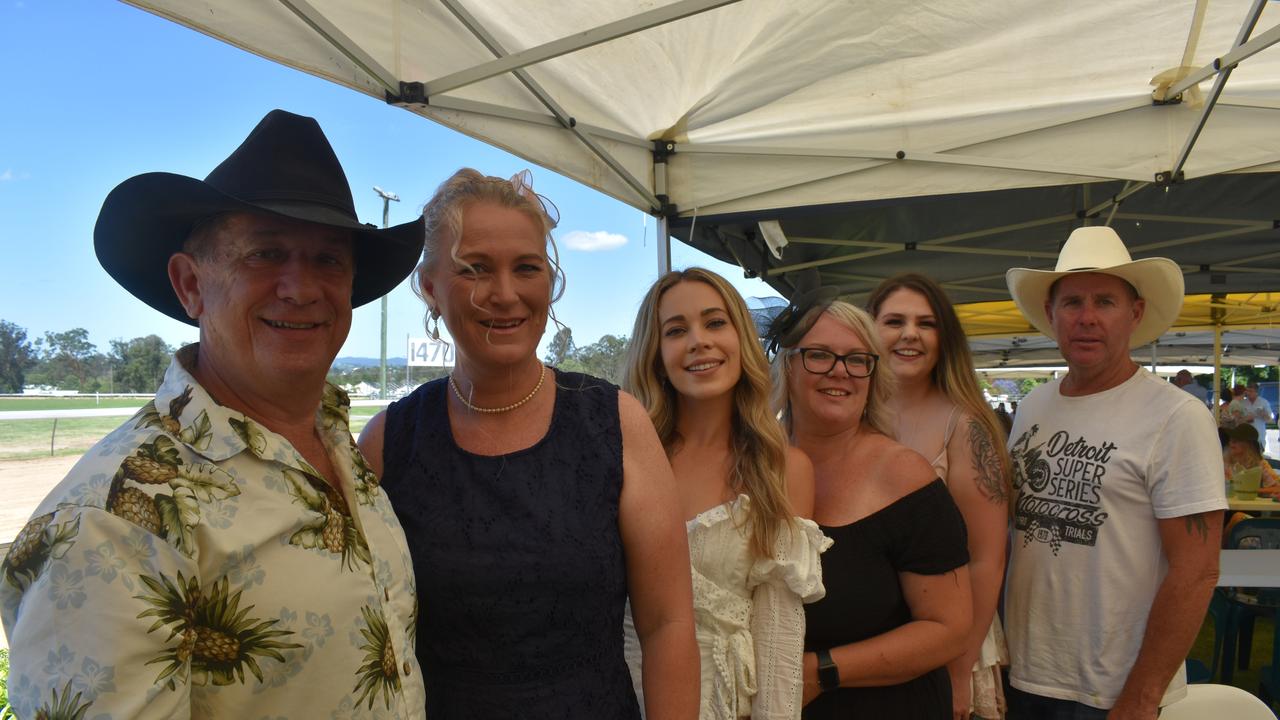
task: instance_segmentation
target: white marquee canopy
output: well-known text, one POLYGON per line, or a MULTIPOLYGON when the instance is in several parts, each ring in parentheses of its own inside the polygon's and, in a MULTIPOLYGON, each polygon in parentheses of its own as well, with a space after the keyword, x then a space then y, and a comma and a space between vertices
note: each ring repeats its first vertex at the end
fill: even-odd
POLYGON ((271 59, 399 105, 584 182, 638 208, 661 212, 665 198, 684 217, 809 205, 1108 180, 1142 184, 1179 170, 1189 179, 1218 173, 1280 168, 1280 52, 1260 52, 1280 40, 1280 2, 1247 1, 1105 0, 1045 4, 1042 0, 879 2, 815 0, 614 0, 573 3, 538 0, 137 0, 132 4, 271 59), (1192 132, 1211 107, 1210 120, 1187 153, 1192 132), (1215 84, 1234 69, 1220 97, 1215 84))

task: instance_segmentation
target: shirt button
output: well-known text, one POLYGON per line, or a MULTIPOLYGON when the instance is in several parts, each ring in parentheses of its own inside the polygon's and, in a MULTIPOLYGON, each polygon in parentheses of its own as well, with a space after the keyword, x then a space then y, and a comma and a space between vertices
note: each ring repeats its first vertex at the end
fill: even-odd
POLYGON ((406 660, 403 664, 403 673, 407 678, 411 673, 411 667, 410 662, 406 660))
POLYGON ((389 589, 384 587, 384 597, 386 601, 390 601, 389 589))

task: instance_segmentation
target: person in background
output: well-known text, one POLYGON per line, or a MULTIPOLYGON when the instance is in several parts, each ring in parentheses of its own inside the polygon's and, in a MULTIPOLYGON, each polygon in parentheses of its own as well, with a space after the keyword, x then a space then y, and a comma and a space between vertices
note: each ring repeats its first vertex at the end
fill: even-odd
MULTIPOLYGON (((820 555, 831 543, 811 520, 814 488, 812 465, 801 451, 791 446, 770 407, 770 370, 749 311, 738 292, 720 276, 698 267, 664 274, 647 292, 636 318, 626 365, 626 387, 647 409, 672 465, 689 539, 696 631, 701 658, 701 720, 780 720, 799 717, 802 699, 803 604, 823 597, 820 555)), ((638 647, 627 644, 635 678, 639 679, 638 647)))
POLYGON ((1055 340, 1069 367, 1066 376, 1037 387, 1024 399, 1013 429, 1015 531, 1006 589, 1004 620, 1010 649, 1009 719, 1156 719, 1161 707, 1185 695, 1184 660, 1201 625, 1216 582, 1225 496, 1221 460, 1211 415, 1197 400, 1139 367, 1130 357, 1131 349, 1153 342, 1172 324, 1182 306, 1184 285, 1180 266, 1166 258, 1131 259, 1116 231, 1103 225, 1076 229, 1062 247, 1055 270, 1009 269, 1007 276, 1010 293, 1020 311, 1038 330, 1055 340))
MULTIPOLYGON (((902 274, 883 281, 869 296, 866 309, 872 314, 887 361, 883 367, 892 372, 897 382, 890 404, 896 416, 896 439, 928 459, 937 477, 942 479, 964 518, 968 534, 969 567, 974 621, 961 655, 949 664, 954 719, 967 720, 972 714, 986 719, 1003 717, 1005 709, 1000 666, 1008 664, 1007 647, 996 610, 1004 576, 1011 473, 1005 441, 1010 426, 1003 425, 984 400, 973 367, 967 339, 953 307, 942 288, 930 278, 917 274, 902 274)), ((1009 419, 1003 403, 999 411, 1009 419)))
POLYGON ((864 311, 848 303, 826 299, 819 289, 801 294, 774 322, 769 334, 778 350, 773 362, 775 404, 794 443, 812 459, 815 472, 815 519, 835 544, 821 557, 827 597, 807 606, 804 666, 806 706, 802 717, 812 720, 878 718, 947 720, 952 717, 951 685, 945 666, 964 652, 973 617, 964 521, 944 483, 921 455, 893 440, 894 423, 889 405, 894 380, 879 363, 882 353, 873 321, 864 311))
POLYGON ((1001 403, 994 409, 994 414, 1004 438, 1007 438, 1012 426, 1012 417, 1007 408, 1007 404, 1001 403))
POLYGON ((420 254, 420 221, 380 230, 359 223, 345 174, 316 120, 274 109, 204 181, 168 173, 148 173, 124 181, 107 196, 93 233, 98 259, 109 274, 136 297, 171 318, 198 325, 200 341, 178 350, 153 401, 92 448, 43 502, 0 564, 0 607, 12 653, 7 692, 19 718, 242 718, 252 716, 423 718, 424 693, 412 629, 418 606, 408 546, 388 500, 348 432, 348 396, 324 379, 350 328, 352 309, 390 292, 411 272, 420 254))
POLYGON ((1175 376, 1173 384, 1195 397, 1207 406, 1209 405, 1210 401, 1208 390, 1194 380, 1191 373, 1185 369, 1181 369, 1175 376))
POLYGON ((1259 395, 1259 387, 1257 381, 1250 381, 1244 388, 1240 396, 1234 397, 1229 410, 1238 424, 1243 423, 1251 424, 1256 431, 1259 439, 1266 439, 1266 425, 1274 420, 1274 413, 1268 401, 1259 395))
POLYGON ((604 380, 545 367, 536 355, 552 306, 564 286, 550 230, 555 226, 550 203, 534 192, 527 171, 505 180, 466 168, 446 180, 424 208, 425 253, 415 275, 415 288, 426 304, 431 335, 438 337, 442 321, 456 347, 456 363, 448 377, 425 384, 372 419, 360 436, 360 446, 380 476, 406 532, 422 601, 417 622, 417 650, 426 678, 426 715, 434 720, 517 717, 571 719, 640 717, 623 650, 623 612, 629 597, 642 652, 646 715, 652 720, 693 720, 698 708, 698 651, 695 643, 688 547, 670 467, 646 411, 635 399, 604 380))
POLYGON ((1250 424, 1240 424, 1226 432, 1227 442, 1224 458, 1224 468, 1227 481, 1231 481, 1234 472, 1257 467, 1261 468, 1260 493, 1271 494, 1280 490, 1280 478, 1263 455, 1263 449, 1255 428, 1250 424))
POLYGON ((1242 422, 1249 422, 1243 408, 1238 401, 1244 400, 1246 391, 1243 385, 1238 384, 1231 387, 1228 392, 1224 393, 1220 411, 1219 424, 1229 429, 1242 422))

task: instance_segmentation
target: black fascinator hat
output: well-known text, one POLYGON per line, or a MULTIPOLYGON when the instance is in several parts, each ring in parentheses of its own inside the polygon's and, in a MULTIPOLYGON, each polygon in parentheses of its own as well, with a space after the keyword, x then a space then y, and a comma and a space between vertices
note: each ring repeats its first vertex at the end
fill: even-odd
POLYGON ((815 307, 826 307, 839 297, 839 289, 831 286, 822 286, 819 273, 816 269, 810 268, 799 275, 790 301, 773 319, 764 338, 766 351, 770 357, 775 356, 781 347, 792 345, 799 339, 794 336, 799 330, 801 334, 809 329, 799 327, 801 320, 815 307))

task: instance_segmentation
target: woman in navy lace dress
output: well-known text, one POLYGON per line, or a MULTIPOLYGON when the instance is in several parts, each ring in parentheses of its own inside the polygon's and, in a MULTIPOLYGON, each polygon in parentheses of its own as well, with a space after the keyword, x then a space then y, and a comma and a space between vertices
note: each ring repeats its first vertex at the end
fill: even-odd
POLYGON ((535 356, 552 304, 563 284, 550 235, 554 222, 524 172, 508 181, 464 168, 444 183, 424 210, 427 242, 414 287, 427 304, 429 330, 443 321, 457 349, 451 376, 426 384, 373 419, 361 436, 360 447, 379 475, 409 540, 420 602, 416 647, 427 690, 427 715, 434 720, 490 718, 639 718, 638 708, 623 655, 622 614, 629 596, 644 655, 644 684, 647 718, 694 718, 698 707, 698 653, 694 639, 687 546, 670 468, 646 413, 636 400, 601 379, 546 367, 535 356))

